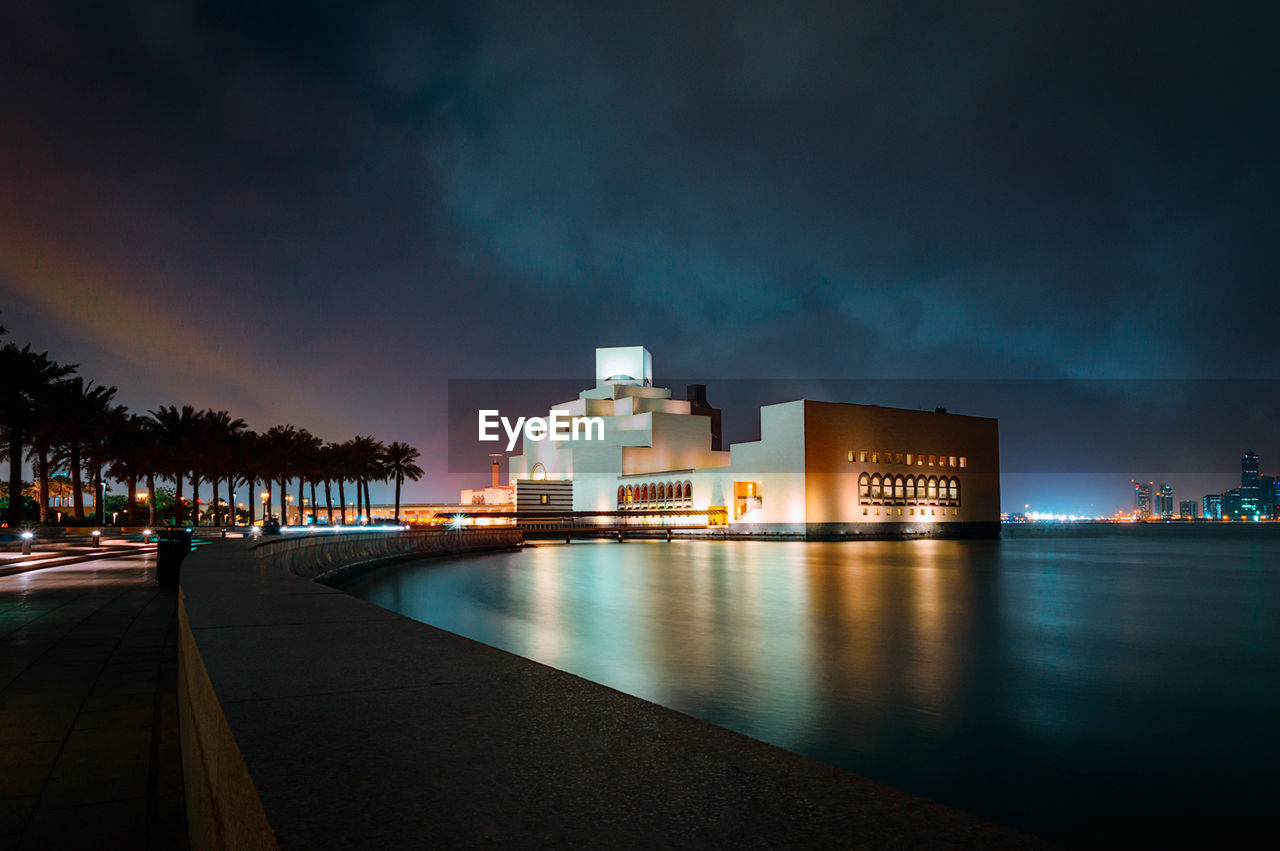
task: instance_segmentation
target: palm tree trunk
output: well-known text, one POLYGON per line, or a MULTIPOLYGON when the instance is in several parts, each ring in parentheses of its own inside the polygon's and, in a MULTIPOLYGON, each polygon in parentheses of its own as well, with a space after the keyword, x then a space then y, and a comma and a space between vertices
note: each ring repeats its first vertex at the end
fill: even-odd
POLYGON ((37 462, 37 468, 39 483, 39 495, 40 499, 39 514, 39 520, 41 524, 47 524, 49 519, 49 455, 47 443, 41 441, 38 451, 37 462))
POLYGON ((200 478, 193 473, 191 480, 192 490, 192 506, 193 526, 200 526, 199 492, 200 478))
POLYGON ((183 525, 185 520, 185 512, 183 504, 183 473, 178 473, 174 475, 175 487, 175 493, 173 513, 174 513, 174 523, 179 526, 183 525))
POLYGON ((401 475, 397 474, 395 478, 395 501, 394 518, 396 523, 399 523, 402 477, 401 475))
MULTIPOLYGON (((247 478, 243 481, 247 491, 247 498, 246 502, 247 508, 247 525, 251 527, 254 525, 255 515, 255 497, 254 488, 255 482, 251 478, 247 478)), ((235 510, 233 504, 233 511, 235 510)))
POLYGON ((333 507, 332 503, 331 482, 327 478, 324 483, 326 500, 328 525, 333 525, 333 507))
POLYGON ((340 477, 337 481, 339 493, 339 509, 341 522, 342 526, 347 524, 346 506, 344 480, 340 477))
POLYGON ((20 422, 9 425, 9 462, 8 513, 7 522, 11 530, 21 526, 22 520, 22 465, 23 435, 20 422))
POLYGON ((298 483, 297 502, 296 502, 298 513, 298 525, 304 525, 304 517, 303 513, 304 499, 304 480, 299 476, 298 483))
POLYGON ((135 525, 136 519, 135 517, 137 508, 136 497, 137 475, 135 470, 130 469, 128 473, 126 483, 128 491, 127 496, 126 519, 125 525, 131 526, 135 525))
POLYGON ((316 487, 315 481, 314 480, 310 482, 310 488, 311 510, 310 515, 312 525, 315 525, 317 521, 316 514, 317 510, 316 487))
POLYGON ((155 527, 156 522, 156 502, 157 498, 155 490, 155 484, 154 473, 149 470, 147 474, 148 496, 149 520, 149 526, 155 527))
POLYGON ((71 444, 70 462, 73 491, 73 505, 74 517, 78 524, 85 520, 80 458, 80 448, 78 442, 73 440, 71 444))
POLYGON ((367 477, 364 481, 364 489, 366 508, 366 516, 367 514, 369 524, 373 524, 373 519, 371 506, 371 502, 367 477))
POLYGON ((279 482, 281 521, 281 525, 288 525, 287 501, 286 496, 286 492, 287 482, 283 477, 279 482))

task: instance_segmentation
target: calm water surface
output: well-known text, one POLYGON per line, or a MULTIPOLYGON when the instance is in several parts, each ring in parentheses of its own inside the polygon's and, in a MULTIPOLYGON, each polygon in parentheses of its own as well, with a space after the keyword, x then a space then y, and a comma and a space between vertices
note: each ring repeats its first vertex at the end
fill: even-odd
POLYGON ((1080 845, 1185 844, 1277 835, 1273 812, 1280 780, 1280 537, 1172 538, 1108 536, 960 541, 814 543, 701 541, 604 543, 542 546, 515 553, 406 564, 367 576, 345 590, 384 607, 893 785, 1061 841, 1080 845))

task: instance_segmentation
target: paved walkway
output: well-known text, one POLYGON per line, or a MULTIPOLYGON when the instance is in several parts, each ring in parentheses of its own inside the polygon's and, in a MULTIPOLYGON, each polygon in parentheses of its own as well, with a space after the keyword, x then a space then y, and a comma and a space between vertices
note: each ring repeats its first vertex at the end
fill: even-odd
POLYGON ((187 842, 175 690, 177 661, 176 592, 161 592, 155 584, 152 554, 109 558, 0 576, 0 848, 186 848, 187 842))

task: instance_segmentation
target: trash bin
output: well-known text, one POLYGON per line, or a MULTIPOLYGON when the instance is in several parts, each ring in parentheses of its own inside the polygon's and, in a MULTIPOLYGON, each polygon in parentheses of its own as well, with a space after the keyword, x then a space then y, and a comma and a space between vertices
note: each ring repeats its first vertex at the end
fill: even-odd
POLYGON ((181 563, 191 549, 191 530, 186 528, 167 528, 160 531, 157 537, 157 552, 156 571, 158 584, 161 588, 174 589, 178 588, 181 563))

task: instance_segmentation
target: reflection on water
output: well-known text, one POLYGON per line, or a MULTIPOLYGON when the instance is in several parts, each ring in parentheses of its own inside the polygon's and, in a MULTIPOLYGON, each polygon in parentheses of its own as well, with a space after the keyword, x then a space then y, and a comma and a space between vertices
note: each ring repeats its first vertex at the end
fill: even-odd
POLYGON ((1058 840, 1081 844, 1182 843, 1277 830, 1262 814, 1280 790, 1280 664, 1280 543, 1269 540, 1186 540, 1058 537, 1032 540, 821 543, 704 541, 597 543, 537 547, 517 553, 411 564, 374 573, 346 590, 385 607, 844 768, 1058 840))

